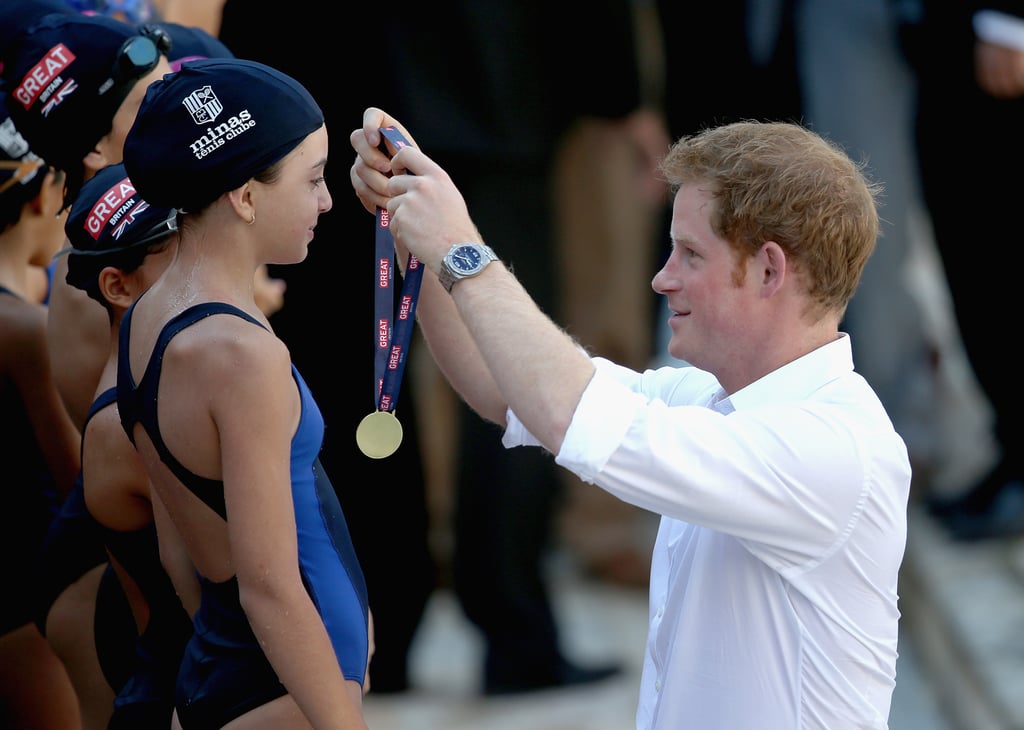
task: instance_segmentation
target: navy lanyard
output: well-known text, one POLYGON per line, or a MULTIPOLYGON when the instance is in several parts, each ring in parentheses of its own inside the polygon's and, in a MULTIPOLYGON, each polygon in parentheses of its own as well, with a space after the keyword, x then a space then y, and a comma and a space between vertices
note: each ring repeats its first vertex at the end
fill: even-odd
MULTIPOLYGON (((376 257, 375 288, 375 375, 374 390, 375 402, 379 411, 393 412, 396 407, 412 334, 416 306, 423 273, 421 262, 410 253, 396 313, 393 292, 394 266, 394 243, 390 232, 388 212, 378 207, 375 241, 376 257), (392 314, 395 318, 392 326, 392 314)), ((395 127, 385 127, 380 129, 383 136, 399 148, 411 145, 395 127)))
MULTIPOLYGON (((376 409, 363 419, 356 430, 357 444, 364 454, 372 458, 383 458, 395 452, 402 441, 402 427, 394 412, 396 408, 415 320, 415 312, 423 271, 420 261, 410 253, 396 312, 393 287, 394 275, 394 241, 389 229, 389 217, 386 210, 378 207, 376 213, 374 285, 375 289, 374 324, 374 372, 373 401, 376 409)), ((394 127, 384 127, 379 130, 383 136, 398 148, 409 146, 408 140, 394 127)))

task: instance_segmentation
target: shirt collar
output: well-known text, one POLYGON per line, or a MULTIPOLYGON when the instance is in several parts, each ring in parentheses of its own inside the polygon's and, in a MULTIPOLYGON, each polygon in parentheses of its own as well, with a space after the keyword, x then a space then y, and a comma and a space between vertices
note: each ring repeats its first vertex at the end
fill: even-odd
POLYGON ((823 385, 853 372, 852 344, 849 335, 840 331, 838 338, 773 371, 731 395, 725 394, 724 390, 712 400, 711 407, 723 413, 768 403, 804 400, 823 385))

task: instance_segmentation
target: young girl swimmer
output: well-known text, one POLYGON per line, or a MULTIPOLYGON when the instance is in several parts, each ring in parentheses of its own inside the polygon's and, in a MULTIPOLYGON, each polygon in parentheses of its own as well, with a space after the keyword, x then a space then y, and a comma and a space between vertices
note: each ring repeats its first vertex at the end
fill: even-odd
POLYGON ((253 297, 254 273, 263 264, 294 264, 304 260, 319 216, 333 204, 324 180, 329 140, 321 110, 304 87, 275 69, 235 58, 191 62, 150 86, 125 144, 124 165, 139 194, 152 205, 179 209, 179 245, 164 275, 127 311, 121 325, 117 399, 123 426, 134 443, 200 578, 201 600, 177 682, 176 718, 184 728, 365 728, 361 705, 372 640, 365 584, 334 489, 318 461, 325 426, 315 400, 253 297))

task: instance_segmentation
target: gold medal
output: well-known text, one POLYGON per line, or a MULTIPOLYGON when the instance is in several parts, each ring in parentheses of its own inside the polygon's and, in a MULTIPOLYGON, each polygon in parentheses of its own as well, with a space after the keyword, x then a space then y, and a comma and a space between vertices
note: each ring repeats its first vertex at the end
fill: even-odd
POLYGON ((403 429, 401 423, 392 412, 384 411, 375 411, 362 419, 357 429, 356 435, 357 445, 366 456, 377 459, 387 457, 394 453, 400 445, 403 437, 403 429))

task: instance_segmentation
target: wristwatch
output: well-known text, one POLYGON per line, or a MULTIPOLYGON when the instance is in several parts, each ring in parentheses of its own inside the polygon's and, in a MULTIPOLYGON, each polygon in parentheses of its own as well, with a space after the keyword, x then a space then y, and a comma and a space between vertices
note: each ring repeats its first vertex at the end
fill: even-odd
POLYGON ((493 261, 498 261, 497 257, 491 248, 480 243, 467 242, 454 244, 443 259, 438 277, 441 284, 450 293, 455 282, 478 275, 493 261))

